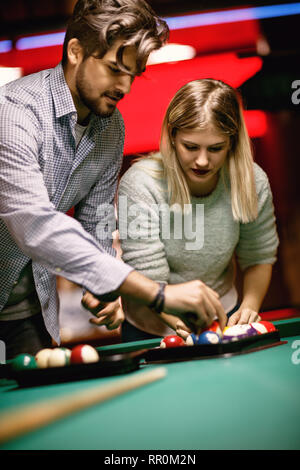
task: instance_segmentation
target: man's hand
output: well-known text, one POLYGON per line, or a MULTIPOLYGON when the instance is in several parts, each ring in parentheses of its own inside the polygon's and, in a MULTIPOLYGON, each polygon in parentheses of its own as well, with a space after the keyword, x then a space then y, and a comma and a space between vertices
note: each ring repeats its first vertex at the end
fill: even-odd
POLYGON ((183 339, 186 340, 186 339, 192 332, 184 322, 176 316, 174 315, 167 314, 163 312, 163 313, 160 314, 159 318, 166 324, 175 331, 173 332, 175 333, 183 339))
MULTIPOLYGON (((222 331, 227 324, 227 317, 225 312, 219 299, 219 295, 212 289, 199 280, 195 280, 179 284, 166 285, 165 290, 164 312, 178 317, 190 328, 196 332, 210 325, 214 320, 218 320, 222 331)), ((159 287, 157 283, 141 274, 136 271, 132 271, 127 277, 116 292, 120 295, 125 298, 131 299, 143 305, 148 305, 152 303, 158 291, 159 287)))
POLYGON ((118 328, 124 320, 125 316, 121 306, 120 299, 115 300, 117 301, 106 303, 101 301, 94 297, 90 292, 86 292, 83 296, 81 301, 83 306, 93 314, 97 318, 91 318, 90 322, 96 325, 101 326, 105 325, 108 330, 112 330, 118 328))
POLYGON ((257 322, 261 320, 261 318, 257 312, 249 308, 240 308, 240 309, 230 316, 227 326, 230 327, 236 324, 247 324, 253 322, 257 322))
POLYGON ((185 342, 187 338, 193 331, 192 330, 188 328, 182 320, 178 319, 178 320, 176 323, 175 331, 177 336, 180 336, 185 342))
POLYGON ((201 281, 199 279, 181 284, 171 285, 167 285, 165 289, 165 303, 164 312, 174 314, 181 318, 185 325, 197 332, 202 329, 210 325, 216 318, 219 322, 222 331, 226 325, 227 317, 219 298, 219 295, 212 289, 201 281))

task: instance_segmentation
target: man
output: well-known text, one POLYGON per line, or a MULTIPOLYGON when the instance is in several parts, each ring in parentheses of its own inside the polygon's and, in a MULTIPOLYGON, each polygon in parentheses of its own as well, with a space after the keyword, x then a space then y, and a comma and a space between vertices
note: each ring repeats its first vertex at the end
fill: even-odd
POLYGON ((135 76, 141 74, 151 51, 161 47, 168 35, 167 27, 143 0, 79 0, 67 28, 63 51, 62 63, 55 68, 25 77, 3 87, 0 92, 0 337, 6 343, 8 359, 21 352, 33 353, 50 345, 53 338, 59 344, 58 303, 55 278, 58 274, 83 287, 87 292, 84 297, 84 305, 91 310, 104 308, 99 314, 99 322, 112 327, 118 326, 123 318, 118 301, 120 294, 152 307, 159 314, 162 309, 187 320, 186 312, 190 312, 189 319, 195 325, 208 325, 216 314, 225 325, 225 315, 217 296, 198 281, 165 288, 137 273, 129 266, 116 259, 111 244, 111 236, 97 241, 97 226, 110 226, 109 217, 98 208, 105 204, 113 204, 122 160, 124 133, 123 119, 116 107, 118 102, 130 89, 135 76), (75 208, 74 219, 65 214, 71 207, 75 208))

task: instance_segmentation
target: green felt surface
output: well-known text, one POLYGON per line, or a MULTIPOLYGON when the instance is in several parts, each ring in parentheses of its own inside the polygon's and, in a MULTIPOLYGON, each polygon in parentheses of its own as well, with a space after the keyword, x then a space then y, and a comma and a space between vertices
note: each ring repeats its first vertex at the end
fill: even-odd
MULTIPOLYGON (((166 364, 167 376, 161 380, 75 414, 2 445, 1 449, 30 450, 60 449, 64 450, 81 449, 187 449, 300 449, 300 338, 298 333, 292 334, 299 327, 299 321, 281 321, 280 325, 289 332, 284 344, 263 350, 226 358, 215 358, 166 364)), ((120 377, 112 377, 19 390, 14 382, 0 381, 0 411, 13 409, 17 406, 85 389, 100 383, 112 383, 120 377)), ((144 365, 142 369, 160 367, 156 365, 144 365)), ((142 373, 138 371, 131 374, 142 373)))
POLYGON ((147 349, 154 348, 159 346, 162 338, 155 338, 141 341, 136 341, 127 343, 123 343, 114 345, 110 345, 99 347, 97 349, 100 355, 110 355, 123 353, 127 353, 141 350, 142 349, 147 349))

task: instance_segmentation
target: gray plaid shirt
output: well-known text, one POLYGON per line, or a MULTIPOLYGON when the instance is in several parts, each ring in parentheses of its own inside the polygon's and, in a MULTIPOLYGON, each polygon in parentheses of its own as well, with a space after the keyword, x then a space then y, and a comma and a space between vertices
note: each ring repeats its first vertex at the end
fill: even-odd
POLYGON ((19 79, 0 88, 0 312, 4 306, 25 265, 31 260, 35 285, 40 302, 46 327, 54 339, 59 343, 58 308, 58 298, 56 288, 56 274, 60 275, 98 295, 115 290, 125 279, 132 268, 113 257, 112 240, 110 234, 115 228, 112 211, 103 210, 103 204, 113 205, 122 160, 124 137, 124 124, 118 109, 109 118, 100 118, 93 115, 86 131, 77 148, 75 142, 75 127, 77 115, 70 91, 65 81, 62 67, 60 63, 56 68, 44 71, 19 79), (110 230, 102 240, 97 239, 97 234, 104 233, 105 226, 110 230), (64 214, 75 206, 74 218, 64 214))

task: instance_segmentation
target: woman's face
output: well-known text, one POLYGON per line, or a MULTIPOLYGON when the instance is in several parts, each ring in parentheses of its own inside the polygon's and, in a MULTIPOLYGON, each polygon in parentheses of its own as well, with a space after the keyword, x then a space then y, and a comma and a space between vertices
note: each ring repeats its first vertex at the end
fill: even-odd
POLYGON ((222 168, 226 160, 230 146, 230 138, 222 134, 213 127, 210 127, 206 130, 178 130, 174 139, 174 144, 178 160, 186 177, 187 183, 191 191, 192 195, 197 196, 208 194, 214 189, 217 183, 219 170, 222 168))

